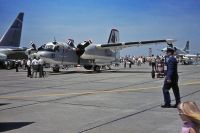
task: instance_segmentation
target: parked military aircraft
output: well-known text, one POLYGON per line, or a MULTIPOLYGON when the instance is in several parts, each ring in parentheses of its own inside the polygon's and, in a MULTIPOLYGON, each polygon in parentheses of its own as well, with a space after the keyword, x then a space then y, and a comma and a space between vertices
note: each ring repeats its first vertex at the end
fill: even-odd
MULTIPOLYGON (((187 41, 185 47, 186 48, 181 49, 177 47, 174 47, 176 56, 179 57, 180 61, 181 62, 183 62, 181 63, 187 65, 190 64, 194 64, 192 63, 196 60, 198 60, 199 56, 200 58, 199 54, 190 54, 190 46, 189 41, 187 41)), ((162 52, 166 52, 167 48, 167 47, 161 50, 162 52)))
MULTIPOLYGON (((182 49, 179 48, 174 46, 175 52, 176 55, 180 55, 180 56, 184 55, 189 54, 190 51, 189 46, 189 41, 187 41, 185 47, 182 49)), ((165 52, 167 51, 167 47, 164 48, 160 51, 165 52)))
POLYGON ((25 52, 26 48, 18 47, 20 46, 21 34, 22 30, 23 20, 24 13, 20 12, 15 20, 3 36, 0 41, 0 61, 3 61, 13 59, 19 59, 26 58, 25 52))
MULTIPOLYGON (((119 31, 115 29, 112 29, 108 40, 108 43, 102 44, 94 44, 89 40, 79 44, 75 47, 73 39, 69 39, 67 43, 65 42, 60 42, 52 41, 54 42, 49 42, 46 44, 37 49, 38 51, 35 55, 40 57, 44 59, 44 61, 49 63, 52 64, 72 65, 78 64, 83 65, 85 69, 89 70, 93 69, 95 71, 100 72, 100 70, 101 66, 105 65, 109 65, 113 63, 114 62, 119 62, 120 54, 119 55, 119 50, 129 47, 136 46, 136 47, 146 45, 158 43, 163 43, 172 44, 175 40, 170 39, 158 40, 145 41, 127 42, 119 42, 119 31)), ((59 71, 59 68, 53 70, 59 71)))
POLYGON ((182 55, 182 64, 189 65, 189 64, 193 64, 194 62, 198 62, 198 61, 200 58, 200 54, 198 53, 196 54, 188 54, 182 55))

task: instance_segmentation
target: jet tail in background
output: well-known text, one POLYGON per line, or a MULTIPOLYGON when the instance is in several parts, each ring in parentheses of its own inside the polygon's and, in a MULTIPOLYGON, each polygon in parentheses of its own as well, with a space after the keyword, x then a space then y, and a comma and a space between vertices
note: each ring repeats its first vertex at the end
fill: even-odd
MULTIPOLYGON (((109 40, 108 38, 108 43, 118 43, 119 41, 119 31, 116 29, 112 29, 110 33, 109 40)), ((117 50, 115 50, 115 61, 112 62, 114 63, 115 62, 119 62, 120 58, 120 52, 117 50)))
POLYGON ((190 52, 189 47, 189 41, 187 41, 187 42, 184 49, 182 50, 184 51, 188 54, 189 54, 189 50, 190 52))
POLYGON ((119 31, 115 29, 112 29, 110 33, 109 40, 108 38, 108 43, 115 43, 119 42, 119 31))
POLYGON ((15 47, 19 47, 20 45, 21 35, 22 29, 23 19, 24 13, 20 12, 17 17, 13 23, 9 28, 5 34, 3 36, 0 41, 0 46, 6 46, 15 47))

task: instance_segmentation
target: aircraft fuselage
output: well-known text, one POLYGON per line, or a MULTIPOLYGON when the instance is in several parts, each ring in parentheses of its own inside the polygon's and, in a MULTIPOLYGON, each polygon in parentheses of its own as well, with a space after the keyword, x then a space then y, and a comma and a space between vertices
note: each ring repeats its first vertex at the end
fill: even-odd
MULTIPOLYGON (((66 43, 59 43, 58 41, 57 45, 55 45, 51 42, 50 42, 48 43, 47 43, 44 49, 37 52, 36 55, 41 57, 46 62, 52 64, 61 64, 66 65, 77 64, 78 56, 76 52, 76 49, 67 45, 66 43), (54 48, 57 47, 56 49, 54 48)), ((84 52, 80 57, 80 65, 102 65, 109 64, 113 61, 115 60, 115 51, 113 51, 109 49, 98 49, 95 44, 93 44, 84 49, 86 50, 84 52)))

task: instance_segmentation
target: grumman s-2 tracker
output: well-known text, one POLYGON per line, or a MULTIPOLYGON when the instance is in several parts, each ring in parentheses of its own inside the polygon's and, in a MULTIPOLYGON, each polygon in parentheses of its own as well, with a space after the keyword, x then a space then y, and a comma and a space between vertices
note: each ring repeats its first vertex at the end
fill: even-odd
MULTIPOLYGON (((100 72, 101 66, 109 65, 113 63, 119 62, 120 55, 119 52, 121 49, 129 47, 135 47, 152 44, 158 44, 167 43, 168 45, 172 45, 172 44, 175 40, 171 39, 157 40, 144 41, 128 42, 119 42, 119 31, 115 29, 112 29, 108 40, 108 43, 102 44, 94 44, 89 40, 79 44, 75 47, 74 42, 74 40, 70 39, 66 42, 59 42, 53 41, 43 45, 37 49, 36 48, 34 44, 33 48, 28 50, 28 53, 31 54, 33 50, 38 52, 33 55, 38 56, 41 58, 47 63, 54 64, 55 66, 64 65, 80 65, 84 67, 85 69, 89 70, 93 70, 97 72, 100 72)), ((59 67, 56 67, 52 70, 56 71, 59 71, 59 67)))

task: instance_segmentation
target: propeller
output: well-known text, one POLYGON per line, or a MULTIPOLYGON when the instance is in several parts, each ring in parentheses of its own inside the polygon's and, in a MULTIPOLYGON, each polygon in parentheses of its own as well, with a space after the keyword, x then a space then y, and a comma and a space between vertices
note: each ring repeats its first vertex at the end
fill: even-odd
POLYGON ((84 41, 84 42, 77 45, 76 49, 76 53, 78 57, 78 59, 77 63, 80 64, 80 57, 84 54, 85 50, 85 48, 89 46, 92 42, 91 40, 87 40, 89 41, 84 41))
POLYGON ((37 52, 37 49, 35 43, 31 42, 31 44, 32 50, 36 50, 37 52))
POLYGON ((68 39, 67 43, 70 47, 75 48, 74 41, 73 39, 68 39))
POLYGON ((178 48, 174 47, 175 52, 178 50, 176 49, 178 48))
POLYGON ((38 51, 35 44, 31 41, 32 42, 28 45, 31 45, 31 48, 26 49, 25 53, 29 56, 30 55, 33 53, 37 52, 38 51))

